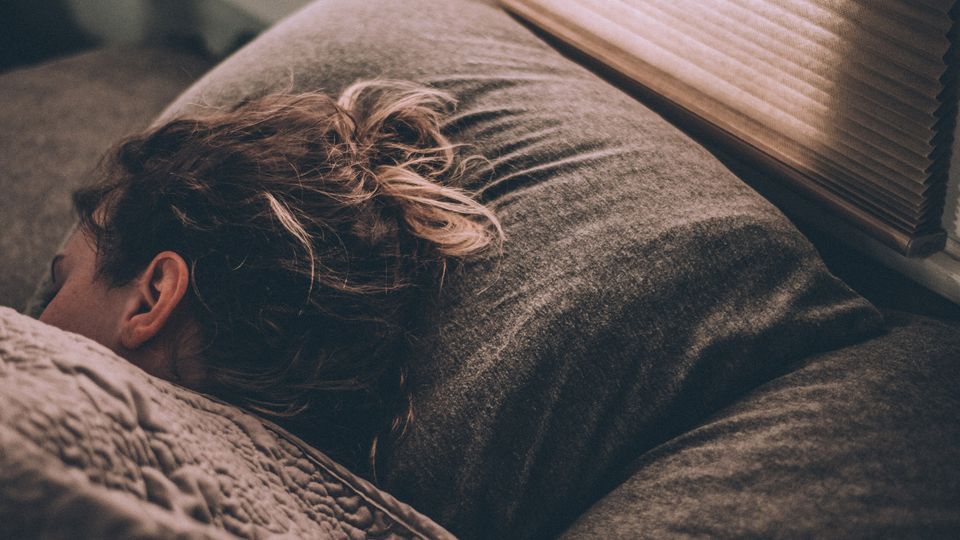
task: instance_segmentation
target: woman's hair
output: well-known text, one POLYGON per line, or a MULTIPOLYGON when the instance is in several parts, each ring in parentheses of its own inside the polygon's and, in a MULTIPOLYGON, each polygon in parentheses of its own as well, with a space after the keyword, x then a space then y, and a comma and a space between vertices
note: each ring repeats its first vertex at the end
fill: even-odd
POLYGON ((439 291, 449 263, 457 263, 505 239, 498 218, 460 186, 470 161, 457 158, 456 147, 440 131, 445 108, 457 102, 447 93, 402 81, 378 80, 354 83, 335 100, 324 93, 276 94, 244 102, 232 108, 180 118, 125 140, 103 160, 102 181, 73 195, 82 229, 96 241, 98 279, 119 287, 136 279, 156 254, 169 249, 183 256, 191 272, 187 298, 201 346, 197 352, 183 346, 175 353, 181 358, 196 353, 210 374, 204 390, 286 424, 299 426, 300 434, 357 471, 366 466, 376 482, 376 452, 403 434, 414 416, 405 363, 414 339, 409 328, 427 295, 439 291))

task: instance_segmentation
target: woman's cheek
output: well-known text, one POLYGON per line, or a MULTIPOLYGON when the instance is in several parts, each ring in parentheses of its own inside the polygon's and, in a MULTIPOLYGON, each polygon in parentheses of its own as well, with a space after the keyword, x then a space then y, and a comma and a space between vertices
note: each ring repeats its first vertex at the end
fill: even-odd
POLYGON ((75 333, 96 341, 111 348, 102 320, 106 314, 105 306, 98 302, 83 290, 72 282, 67 282, 54 297, 41 315, 39 320, 63 330, 75 333))
POLYGON ((47 306, 38 320, 68 331, 78 332, 77 316, 71 314, 72 306, 76 304, 74 290, 73 292, 69 286, 65 286, 60 289, 47 306))

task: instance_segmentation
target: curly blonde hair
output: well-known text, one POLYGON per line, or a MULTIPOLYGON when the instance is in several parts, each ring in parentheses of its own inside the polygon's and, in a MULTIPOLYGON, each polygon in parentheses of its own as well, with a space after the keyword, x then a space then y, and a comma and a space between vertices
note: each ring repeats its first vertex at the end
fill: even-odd
POLYGON ((104 162, 103 181, 73 194, 82 227, 96 242, 98 277, 117 287, 132 281, 159 251, 174 250, 189 263, 191 283, 188 299, 200 345, 195 351, 210 374, 204 390, 278 421, 345 464, 376 480, 377 451, 403 435, 415 416, 406 370, 412 338, 410 324, 425 296, 440 289, 449 267, 506 240, 496 215, 460 186, 473 158, 458 159, 457 148, 440 130, 445 111, 457 101, 447 93, 401 80, 367 80, 348 86, 336 100, 324 93, 274 94, 246 101, 234 107, 176 119, 122 141, 104 162))

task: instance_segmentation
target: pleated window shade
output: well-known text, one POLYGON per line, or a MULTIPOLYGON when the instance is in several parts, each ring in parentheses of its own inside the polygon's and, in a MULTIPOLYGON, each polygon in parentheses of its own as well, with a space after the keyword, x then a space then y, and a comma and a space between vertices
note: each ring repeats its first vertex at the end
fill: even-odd
POLYGON ((955 1, 934 0, 500 0, 506 9, 636 82, 725 135, 739 141, 777 165, 789 182, 902 254, 920 257, 941 249, 945 239, 941 219, 957 103, 954 35, 955 1))

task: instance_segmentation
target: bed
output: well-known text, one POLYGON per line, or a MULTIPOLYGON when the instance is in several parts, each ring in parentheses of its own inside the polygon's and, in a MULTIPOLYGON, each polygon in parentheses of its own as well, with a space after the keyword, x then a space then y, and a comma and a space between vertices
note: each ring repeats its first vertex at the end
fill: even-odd
POLYGON ((203 62, 178 53, 130 49, 97 51, 0 75, 0 90, 9 98, 0 119, 19 135, 0 139, 4 199, 5 303, 23 311, 0 309, 0 476, 0 536, 293 537, 625 538, 679 536, 841 536, 948 537, 960 535, 960 338, 957 321, 877 306, 832 272, 808 237, 707 148, 650 108, 560 52, 493 2, 482 0, 317 1, 281 22, 208 71, 203 62), (337 464, 307 443, 310 433, 292 434, 221 401, 156 380, 91 342, 32 320, 44 304, 43 268, 72 222, 62 196, 81 180, 77 173, 119 134, 95 129, 80 137, 62 134, 141 105, 122 125, 130 128, 281 89, 338 91, 355 80, 370 77, 410 79, 450 91, 459 102, 443 129, 489 161, 470 184, 501 218, 507 237, 503 255, 475 260, 449 281, 441 302, 425 307, 416 325, 421 344, 410 362, 418 420, 387 461, 387 474, 376 485, 337 464), (101 78, 116 66, 139 84, 101 78))

